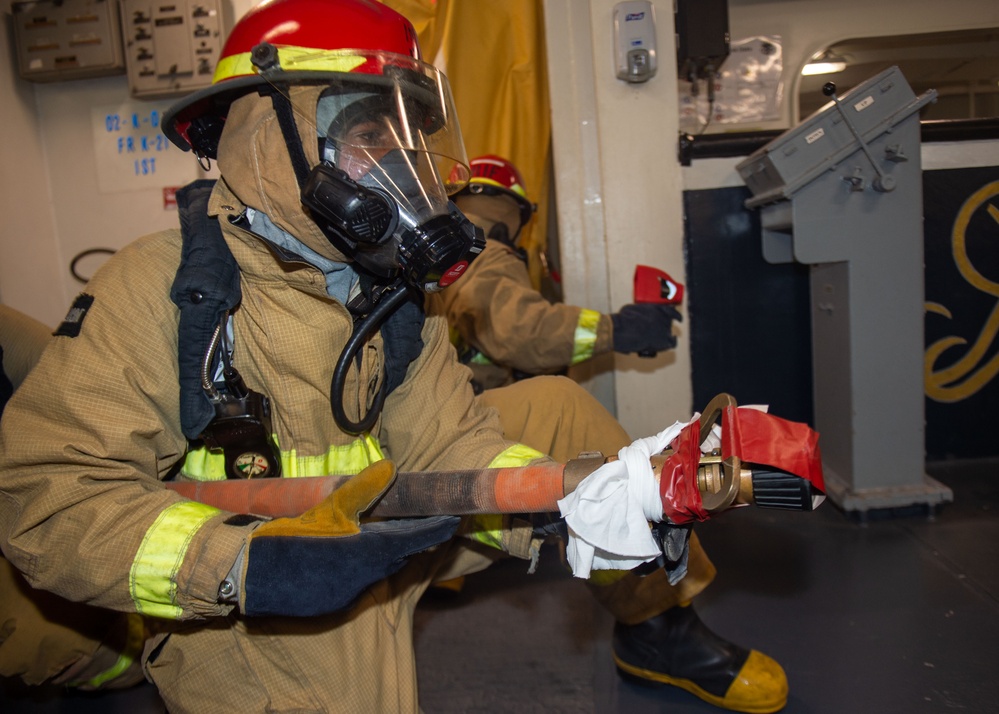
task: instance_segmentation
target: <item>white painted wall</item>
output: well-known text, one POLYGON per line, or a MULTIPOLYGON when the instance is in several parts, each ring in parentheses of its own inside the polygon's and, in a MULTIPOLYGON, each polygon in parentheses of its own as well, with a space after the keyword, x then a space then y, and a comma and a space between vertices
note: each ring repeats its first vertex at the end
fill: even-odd
MULTIPOLYGON (((563 282, 566 301, 608 313, 632 301, 632 281, 635 264, 656 265, 683 281, 681 176, 675 150, 678 131, 676 68, 671 0, 654 1, 658 27, 658 74, 644 84, 630 84, 616 79, 613 62, 613 0, 546 0, 545 5, 552 103, 554 164, 556 174, 563 282)), ((606 372, 586 382, 596 396, 613 411, 632 436, 647 436, 690 414, 691 394, 689 352, 685 338, 686 326, 681 326, 679 349, 652 359, 615 355, 612 373, 606 372)))
POLYGON ((10 16, 5 14, 5 30, 0 37, 0 49, 5 60, 4 71, 0 72, 0 124, 6 133, 0 149, 0 210, 4 216, 0 230, 0 300, 52 325, 66 311, 67 297, 56 268, 60 261, 49 175, 44 149, 44 129, 39 121, 34 87, 18 78, 15 71, 15 55, 11 40, 10 16))
MULTIPOLYGON (((81 251, 96 247, 119 248, 139 236, 177 224, 176 209, 164 208, 162 188, 181 184, 205 175, 192 155, 174 150, 181 168, 161 173, 161 179, 123 191, 103 191, 99 185, 96 157, 107 145, 96 142, 92 111, 107 107, 146 109, 169 105, 169 101, 145 102, 130 99, 125 75, 51 83, 29 83, 18 76, 9 9, 4 15, 5 32, 0 35, 0 51, 6 59, 0 72, 0 121, 5 134, 0 153, 0 209, 4 218, 0 232, 0 301, 55 327, 60 322, 73 298, 84 286, 70 275, 70 260, 81 251)), ((101 263, 101 257, 81 261, 80 270, 89 275, 101 263)), ((233 0, 234 11, 242 15, 253 4, 247 0, 233 0)))
MULTIPOLYGON (((645 85, 630 86, 614 78, 612 61, 612 0, 543 0, 546 11, 562 261, 567 300, 601 310, 614 310, 631 300, 633 265, 643 262, 663 268, 683 283, 681 194, 685 179, 676 158, 677 112, 671 0, 654 0, 659 26, 659 73, 645 85)), ((118 247, 145 233, 176 224, 175 212, 164 209, 160 186, 111 193, 101 191, 97 181, 92 109, 130 102, 125 76, 34 85, 17 77, 8 16, 7 31, 0 35, 0 51, 7 60, 0 72, 0 121, 5 133, 0 159, 0 300, 54 326, 81 285, 69 275, 70 258, 88 247, 118 247)), ((795 96, 797 69, 816 50, 844 38, 999 26, 999 4, 992 0, 895 0, 878 3, 856 0, 729 0, 732 39, 762 34, 780 34, 783 42, 786 96, 795 96)), ((688 340, 690 324, 682 324, 677 351, 651 360, 618 356, 585 382, 617 414, 632 436, 647 436, 692 410, 688 340)), ((783 120, 754 128, 784 128, 793 125, 792 102, 786 102, 783 120)), ((186 177, 171 176, 171 183, 181 183, 200 175, 192 157, 186 177)), ((233 0, 233 14, 238 18, 253 4, 247 0, 233 0)))

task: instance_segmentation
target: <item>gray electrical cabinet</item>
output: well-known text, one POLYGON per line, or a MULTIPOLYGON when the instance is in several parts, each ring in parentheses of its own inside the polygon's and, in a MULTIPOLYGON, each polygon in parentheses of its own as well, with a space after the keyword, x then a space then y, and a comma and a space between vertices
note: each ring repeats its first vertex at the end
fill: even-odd
POLYGON ((833 102, 738 163, 737 170, 752 194, 745 206, 760 209, 763 257, 770 263, 797 262, 810 265, 811 314, 815 419, 829 497, 843 509, 866 516, 870 510, 939 505, 953 499, 951 490, 925 475, 924 316, 924 278, 919 110, 937 97, 933 89, 917 98, 898 68, 893 66, 837 98, 833 85, 826 85, 833 102))
POLYGON ((121 0, 121 23, 125 46, 130 92, 134 98, 153 99, 172 97, 210 86, 223 45, 228 21, 222 0, 175 0, 164 4, 146 0, 121 0))
POLYGON ((49 82, 97 77, 125 73, 125 64, 121 38, 117 0, 33 0, 24 2, 16 1, 11 3, 12 22, 20 77, 35 82, 49 82))

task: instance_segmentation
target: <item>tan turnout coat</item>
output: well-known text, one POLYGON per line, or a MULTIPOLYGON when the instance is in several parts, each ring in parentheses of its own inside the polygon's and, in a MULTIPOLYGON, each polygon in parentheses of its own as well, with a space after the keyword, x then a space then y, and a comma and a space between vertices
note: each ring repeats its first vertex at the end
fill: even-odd
MULTIPOLYGON (((6 557, 32 585, 70 599, 120 611, 154 612, 163 634, 148 645, 147 675, 156 682, 171 711, 270 710, 417 711, 415 678, 408 616, 432 573, 453 558, 446 547, 418 558, 400 574, 377 585, 347 614, 281 624, 265 619, 245 623, 218 601, 218 589, 244 543, 249 526, 226 525, 227 513, 208 514, 177 548, 179 562, 162 564, 163 592, 148 593, 136 587, 136 566, 148 535, 181 499, 160 483, 180 464, 188 445, 180 430, 177 352, 178 310, 169 297, 180 258, 180 232, 172 229, 142 238, 116 253, 85 288, 94 298, 77 337, 57 336, 7 407, 0 436, 0 544, 6 557)), ((326 294, 324 275, 307 263, 281 261, 263 240, 227 220, 252 205, 312 249, 331 259, 343 259, 301 210, 298 189, 270 100, 250 95, 233 104, 218 155, 222 175, 209 204, 241 269, 242 303, 234 313, 234 362, 248 386, 269 396, 280 450, 317 458, 356 439, 338 429, 330 415, 329 388, 334 365, 352 329, 349 312, 326 294)), ((427 317, 422 336, 426 345, 402 384, 389 395, 372 434, 402 471, 484 467, 512 444, 502 439, 497 413, 474 402, 467 369, 456 362, 444 317, 427 317)), ((345 390, 347 415, 356 420, 382 377, 383 345, 378 335, 363 348, 361 370, 351 368, 345 390)), ((304 141, 311 162, 318 161, 316 142, 304 141)), ((303 137, 315 131, 302 122, 303 137)))
MULTIPOLYGON (((532 284, 526 266, 514 250, 500 241, 488 239, 485 250, 470 266, 465 276, 448 289, 431 296, 428 311, 446 316, 453 332, 457 333, 460 351, 463 345, 472 347, 487 358, 491 364, 469 363, 476 379, 486 390, 513 382, 512 371, 518 370, 527 374, 547 374, 556 372, 580 361, 612 350, 612 324, 609 316, 587 311, 596 324, 586 331, 591 347, 582 347, 578 342, 582 308, 573 305, 549 302, 532 284)), ((483 222, 470 212, 469 218, 478 224, 483 222)))

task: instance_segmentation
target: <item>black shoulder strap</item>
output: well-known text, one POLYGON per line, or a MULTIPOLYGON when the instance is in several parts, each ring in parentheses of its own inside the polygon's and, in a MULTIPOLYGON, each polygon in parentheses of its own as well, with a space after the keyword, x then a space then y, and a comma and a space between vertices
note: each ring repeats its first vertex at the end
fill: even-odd
POLYGON ((176 196, 183 242, 181 261, 170 292, 171 299, 180 309, 178 348, 180 391, 180 414, 183 433, 189 439, 197 438, 214 416, 214 410, 201 385, 201 364, 210 344, 213 331, 225 311, 234 308, 241 299, 239 267, 224 239, 218 219, 207 216, 207 206, 215 180, 196 180, 176 192, 176 196))
MULTIPOLYGON (((201 385, 201 366, 215 328, 225 311, 233 309, 241 299, 239 267, 224 240, 218 219, 207 216, 207 205, 215 180, 197 180, 176 192, 183 241, 181 262, 170 292, 171 299, 180 309, 178 352, 180 391, 180 414, 183 433, 188 439, 196 439, 216 414, 201 385)), ((385 322, 381 328, 385 346, 386 376, 386 395, 403 382, 409 366, 423 350, 422 329, 426 315, 419 301, 411 299, 405 301, 385 322)))
POLYGON ((422 332, 425 316, 422 300, 410 292, 410 297, 406 300, 386 319, 381 328, 384 346, 386 379, 385 388, 387 395, 404 381, 409 365, 418 357, 424 347, 422 332))

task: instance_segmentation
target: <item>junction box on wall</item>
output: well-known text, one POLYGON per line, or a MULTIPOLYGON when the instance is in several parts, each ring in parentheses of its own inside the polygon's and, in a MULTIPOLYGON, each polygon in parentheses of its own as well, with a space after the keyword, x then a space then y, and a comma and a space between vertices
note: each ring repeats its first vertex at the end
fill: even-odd
POLYGON ((221 0, 13 0, 11 7, 20 77, 32 82, 53 82, 127 73, 130 96, 141 99, 161 99, 184 94, 210 85, 230 21, 221 0))
POLYGON ((118 0, 15 0, 11 5, 13 28, 20 76, 28 81, 47 82, 97 77, 125 73, 125 67, 119 23, 118 0))
POLYGON ((121 25, 124 38, 129 87, 132 97, 150 99, 163 98, 190 92, 210 85, 224 40, 226 27, 221 0, 121 0, 121 25))
POLYGON ((702 79, 713 81, 713 73, 718 71, 730 52, 728 0, 674 0, 674 19, 676 35, 677 66, 679 78, 691 81, 702 79))

